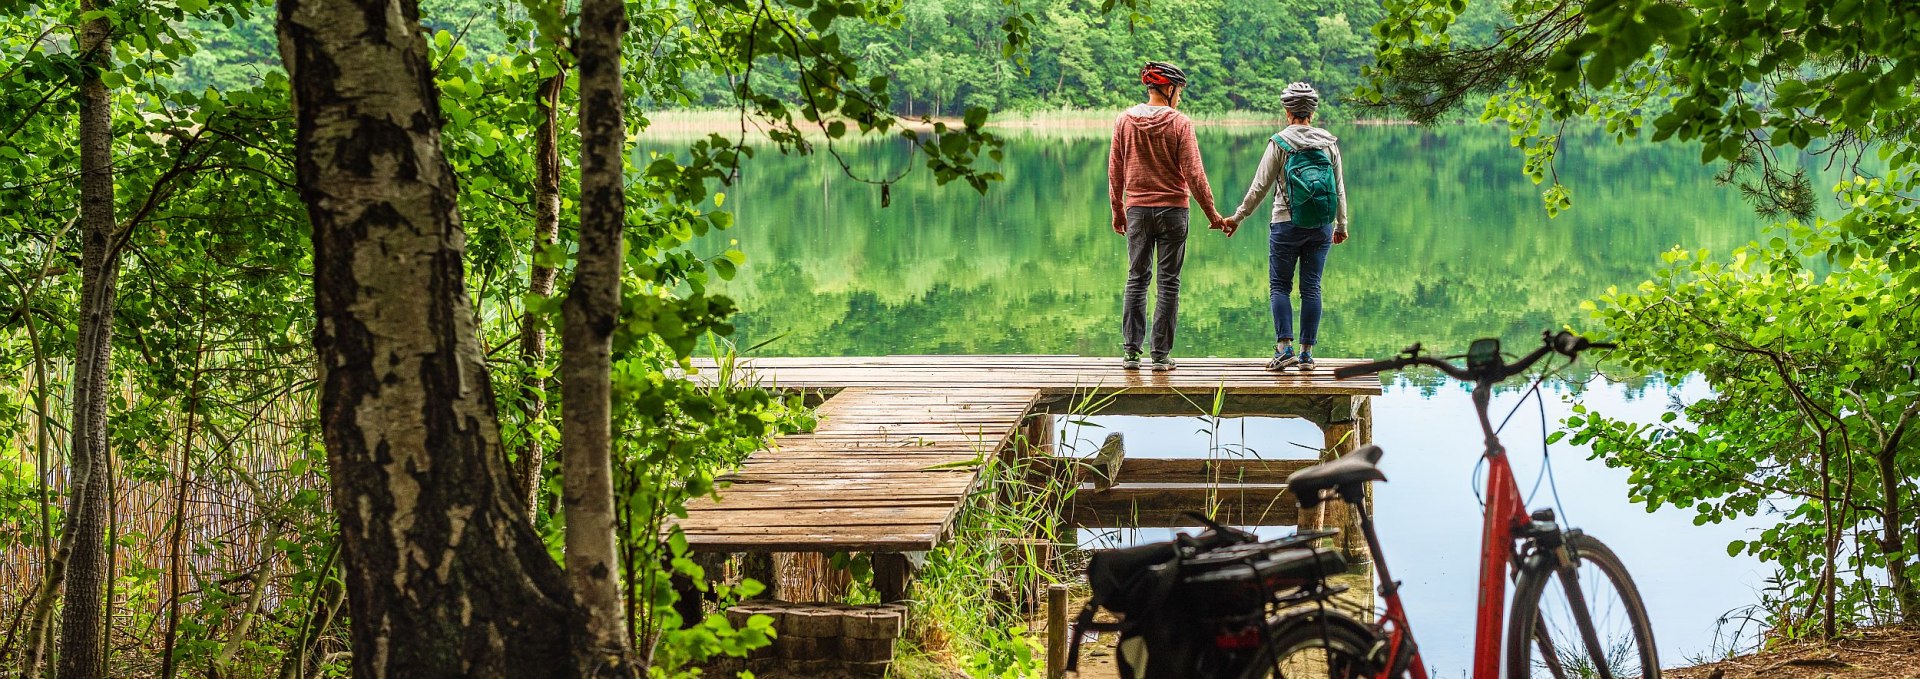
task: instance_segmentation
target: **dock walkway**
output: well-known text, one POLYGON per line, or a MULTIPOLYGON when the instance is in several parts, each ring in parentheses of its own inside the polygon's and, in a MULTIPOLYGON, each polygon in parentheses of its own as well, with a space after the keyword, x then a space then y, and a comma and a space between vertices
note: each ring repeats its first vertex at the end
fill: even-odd
MULTIPOLYGON (((725 478, 720 501, 702 498, 688 504, 688 517, 678 522, 694 550, 706 552, 913 552, 931 549, 950 532, 967 492, 976 484, 980 464, 1006 447, 1034 413, 1066 411, 1082 398, 1116 397, 1105 413, 1196 415, 1219 395, 1225 413, 1302 417, 1326 431, 1328 449, 1349 448, 1365 436, 1365 398, 1382 392, 1378 378, 1335 380, 1332 369, 1355 361, 1328 359, 1314 373, 1265 372, 1263 359, 1183 359, 1175 372, 1124 371, 1116 358, 1040 355, 799 358, 744 359, 737 368, 769 388, 825 395, 818 409, 820 424, 815 432, 783 436, 725 478)), ((1276 505, 1278 488, 1249 487, 1267 508, 1276 505)), ((1260 469, 1268 486, 1285 477, 1282 468, 1260 469)), ((1120 512, 1137 515, 1143 505, 1130 500, 1120 512)), ((709 362, 695 376, 716 375, 709 362)))
POLYGON ((689 516, 678 523, 695 550, 719 552, 829 551, 906 552, 931 550, 951 527, 964 497, 976 480, 978 463, 1006 445, 1042 392, 1033 388, 955 388, 849 387, 819 406, 820 425, 814 432, 780 437, 770 449, 751 456, 740 471, 726 476, 721 501, 702 498, 689 503, 689 516))

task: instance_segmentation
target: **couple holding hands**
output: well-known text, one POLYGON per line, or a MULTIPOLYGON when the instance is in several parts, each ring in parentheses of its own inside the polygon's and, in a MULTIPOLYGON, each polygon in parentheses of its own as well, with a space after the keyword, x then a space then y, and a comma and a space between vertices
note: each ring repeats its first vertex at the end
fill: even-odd
POLYGON ((1215 208, 1191 120, 1177 110, 1188 77, 1172 64, 1149 61, 1140 74, 1149 100, 1126 110, 1116 120, 1108 166, 1113 230, 1127 238, 1129 259, 1122 314, 1124 368, 1139 369, 1147 333, 1146 298, 1149 279, 1157 269, 1158 282, 1150 345, 1151 369, 1173 371, 1172 347, 1178 307, 1179 282, 1188 231, 1188 197, 1198 201, 1212 227, 1231 237, 1271 191, 1274 195, 1269 237, 1269 300, 1277 342, 1267 370, 1311 370, 1321 310, 1321 276, 1330 247, 1347 239, 1347 211, 1343 164, 1335 136, 1311 124, 1321 97, 1308 83, 1292 83, 1280 96, 1289 124, 1270 139, 1248 192, 1234 214, 1223 218, 1215 208), (1290 295, 1297 266, 1301 301, 1299 349, 1296 354, 1290 295))

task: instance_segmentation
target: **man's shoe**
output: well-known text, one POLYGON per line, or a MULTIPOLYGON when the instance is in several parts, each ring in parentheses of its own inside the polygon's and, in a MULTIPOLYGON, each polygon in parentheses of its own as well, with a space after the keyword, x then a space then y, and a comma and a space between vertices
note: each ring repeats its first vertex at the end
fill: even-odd
POLYGON ((1176 364, 1171 357, 1159 357, 1152 360, 1152 370, 1158 372, 1163 372, 1175 370, 1176 364))
POLYGON ((1126 351, 1123 357, 1122 368, 1128 370, 1138 370, 1141 366, 1141 353, 1137 350, 1126 351))
POLYGON ((1292 347, 1288 346, 1284 349, 1276 348, 1273 356, 1266 365, 1266 370, 1278 372, 1296 364, 1299 360, 1292 347))
POLYGON ((1303 353, 1299 356, 1298 369, 1303 372, 1315 370, 1316 364, 1310 353, 1303 353))

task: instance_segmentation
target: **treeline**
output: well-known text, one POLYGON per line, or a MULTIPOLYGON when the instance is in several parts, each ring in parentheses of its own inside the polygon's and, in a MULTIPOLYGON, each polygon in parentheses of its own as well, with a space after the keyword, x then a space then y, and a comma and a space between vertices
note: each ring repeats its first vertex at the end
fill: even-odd
MULTIPOLYGON (((1006 111, 1114 108, 1139 100, 1138 66, 1148 59, 1175 62, 1192 76, 1186 106, 1197 112, 1280 110, 1278 93, 1288 82, 1308 80, 1330 96, 1334 109, 1365 80, 1361 69, 1372 62, 1374 40, 1369 28, 1384 14, 1380 0, 1316 0, 1293 4, 1213 0, 1156 0, 1142 6, 1143 13, 1102 12, 1100 0, 1039 0, 1011 5, 1001 0, 905 0, 897 26, 852 26, 840 35, 863 77, 886 76, 893 113, 959 116, 972 107, 1006 111), (1023 66, 1003 57, 1006 21, 1024 12, 1033 16, 1023 66)), ((269 11, 227 26, 209 21, 196 26, 208 36, 200 51, 184 62, 180 76, 191 88, 239 86, 277 67, 269 11)), ((423 24, 456 35, 474 60, 516 51, 492 17, 524 12, 518 3, 499 0, 428 0, 422 3, 423 24)), ((652 101, 659 108, 715 108, 733 106, 732 77, 704 70, 689 74, 675 98, 652 101)), ((773 77, 756 78, 755 90, 795 103, 801 95, 789 61, 769 58, 755 65, 773 77)), ((1486 42, 1503 20, 1495 4, 1473 6, 1456 29, 1456 41, 1486 42)))

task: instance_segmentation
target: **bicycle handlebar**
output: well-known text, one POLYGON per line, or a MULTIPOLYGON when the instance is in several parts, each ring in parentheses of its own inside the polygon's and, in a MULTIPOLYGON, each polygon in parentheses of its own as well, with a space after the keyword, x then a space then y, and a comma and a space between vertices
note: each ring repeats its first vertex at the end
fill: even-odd
MULTIPOLYGON (((1421 365, 1433 367, 1456 379, 1472 382, 1498 382, 1526 371, 1547 354, 1558 353, 1572 358, 1589 349, 1612 349, 1617 345, 1609 342, 1592 342, 1570 332, 1563 331, 1557 334, 1543 333, 1543 345, 1513 363, 1499 363, 1477 367, 1463 367, 1438 359, 1415 355, 1408 355, 1339 368, 1334 371, 1336 378, 1345 379, 1405 368, 1412 365, 1421 365)), ((1409 352, 1417 352, 1419 345, 1415 345, 1409 352)))

